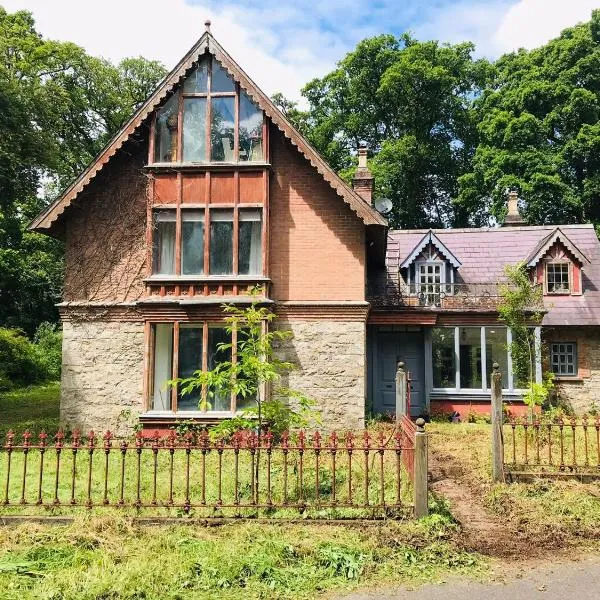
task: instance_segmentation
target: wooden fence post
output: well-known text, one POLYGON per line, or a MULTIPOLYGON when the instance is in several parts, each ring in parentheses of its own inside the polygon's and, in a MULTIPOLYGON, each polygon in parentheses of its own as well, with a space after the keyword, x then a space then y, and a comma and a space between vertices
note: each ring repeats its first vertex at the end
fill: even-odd
POLYGON ((405 369, 405 362, 398 362, 396 376, 396 422, 398 425, 403 415, 407 415, 407 373, 405 369))
POLYGON ((494 363, 491 378, 491 410, 492 440, 492 480, 495 482, 502 482, 505 480, 504 473, 504 448, 502 427, 503 423, 502 396, 502 375, 499 369, 498 363, 494 363))
POLYGON ((424 419, 420 418, 416 420, 417 429, 415 433, 414 452, 414 510, 416 518, 424 517, 428 515, 428 449, 427 434, 424 427, 425 423, 424 419))

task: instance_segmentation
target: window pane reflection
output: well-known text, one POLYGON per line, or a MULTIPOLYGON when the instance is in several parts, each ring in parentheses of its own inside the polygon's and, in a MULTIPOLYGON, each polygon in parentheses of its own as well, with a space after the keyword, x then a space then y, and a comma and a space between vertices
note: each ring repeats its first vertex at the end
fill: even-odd
POLYGON ((206 98, 184 98, 183 139, 183 160, 191 162, 206 161, 206 98))
POLYGON ((207 93, 208 77, 208 60, 202 60, 198 66, 186 78, 183 89, 184 93, 207 93))
POLYGON ((235 103, 233 97, 213 97, 211 100, 211 159, 214 161, 234 162, 234 107, 235 103))
POLYGON ((212 70, 211 93, 224 92, 235 92, 235 85, 233 80, 214 58, 212 60, 212 70))
POLYGON ((204 271, 204 213, 200 211, 191 211, 187 210, 182 212, 181 269, 182 274, 186 275, 191 274, 202 274, 204 271))
POLYGON ((263 158, 263 147, 262 143, 263 117, 262 111, 256 106, 244 92, 240 92, 239 123, 239 161, 261 161, 263 158))
POLYGON ((261 214, 260 210, 241 210, 239 216, 239 240, 238 263, 238 270, 239 274, 260 274, 262 271, 262 254, 261 231, 261 214))
POLYGON ((508 375, 508 359, 507 336, 507 330, 503 327, 485 327, 486 345, 486 366, 487 388, 491 389, 491 374, 493 370, 493 364, 498 363, 500 371, 502 375, 502 387, 507 389, 508 375))
POLYGON ((210 230, 210 274, 231 274, 233 271, 233 211, 229 210, 212 210, 210 218, 211 219, 210 230))
MULTIPOLYGON (((183 378, 188 378, 193 376, 194 372, 202 369, 202 353, 203 331, 202 326, 191 324, 180 324, 179 330, 178 371, 178 377, 183 378)), ((178 391, 178 410, 183 411, 198 411, 201 397, 201 390, 198 389, 191 393, 183 395, 178 391)))
MULTIPOLYGON (((219 349, 219 344, 224 344, 231 343, 231 337, 225 328, 217 327, 209 327, 208 346, 208 369, 213 370, 219 363, 224 362, 231 361, 231 349, 219 349)), ((231 410, 231 394, 226 391, 221 391, 213 390, 208 399, 207 410, 218 411, 227 411, 231 410)))
POLYGON ((435 328, 432 332, 433 380, 433 386, 436 388, 453 388, 456 386, 455 377, 456 370, 455 357, 455 341, 454 343, 455 332, 454 328, 435 328))
POLYGON ((177 153, 177 140, 178 112, 179 94, 174 94, 157 112, 155 132, 155 145, 154 158, 155 162, 170 162, 178 160, 177 153))
POLYGON ((462 389, 481 389, 482 385, 481 374, 481 327, 461 327, 459 335, 460 385, 462 389))

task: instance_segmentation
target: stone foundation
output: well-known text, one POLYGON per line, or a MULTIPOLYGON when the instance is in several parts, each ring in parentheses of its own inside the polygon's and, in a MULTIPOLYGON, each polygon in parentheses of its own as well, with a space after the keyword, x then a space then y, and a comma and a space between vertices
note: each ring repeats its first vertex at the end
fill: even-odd
POLYGON ((60 417, 62 425, 86 433, 91 429, 99 433, 109 429, 119 435, 131 433, 143 405, 144 324, 140 322, 64 321, 63 326, 63 348, 60 417))
POLYGON ((300 391, 316 401, 321 412, 322 426, 326 430, 341 429, 358 429, 364 427, 365 411, 366 328, 364 323, 359 321, 324 320, 288 321, 278 320, 275 325, 280 329, 293 331, 294 338, 280 343, 276 353, 280 359, 293 363, 298 367, 284 378, 283 385, 293 390, 300 391))
POLYGON ((578 415, 586 412, 600 404, 600 327, 568 327, 543 328, 543 336, 549 352, 549 343, 553 341, 577 342, 577 359, 578 370, 577 377, 562 377, 555 380, 556 391, 562 401, 571 406, 578 415))

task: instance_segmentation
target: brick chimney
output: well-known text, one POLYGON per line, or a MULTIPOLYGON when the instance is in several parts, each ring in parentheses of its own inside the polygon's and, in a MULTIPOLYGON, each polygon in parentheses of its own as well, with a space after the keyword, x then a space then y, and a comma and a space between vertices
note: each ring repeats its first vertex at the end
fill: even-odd
POLYGON ((521 215, 519 211, 518 202, 518 195, 516 191, 512 190, 508 193, 507 212, 503 225, 504 227, 519 226, 524 225, 525 222, 521 215))
POLYGON ((358 150, 358 166, 353 179, 353 188, 367 203, 372 204, 372 197, 374 185, 374 178, 367 165, 367 147, 361 146, 358 150))

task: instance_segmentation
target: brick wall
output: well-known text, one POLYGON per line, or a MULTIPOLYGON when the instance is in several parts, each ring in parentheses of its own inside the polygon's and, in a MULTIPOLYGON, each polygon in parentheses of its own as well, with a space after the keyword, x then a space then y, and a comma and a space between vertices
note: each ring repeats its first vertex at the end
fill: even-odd
POLYGON ((365 300, 365 235, 363 223, 321 177, 316 171, 276 128, 271 127, 270 147, 273 170, 270 183, 270 276, 273 282, 272 297, 277 300, 307 300, 314 301, 365 300))
POLYGON ((545 348, 544 366, 548 369, 549 353, 549 345, 552 341, 577 342, 578 368, 577 377, 567 377, 557 378, 555 382, 557 392, 561 398, 572 406, 576 413, 582 413, 590 409, 593 403, 600 404, 600 327, 593 327, 565 327, 543 328, 543 337, 545 348))
POLYGON ((65 277, 64 300, 69 301, 124 301, 137 299, 144 293, 143 281, 145 265, 145 235, 147 188, 143 165, 147 156, 147 145, 130 143, 121 150, 66 212, 65 259, 65 277))

